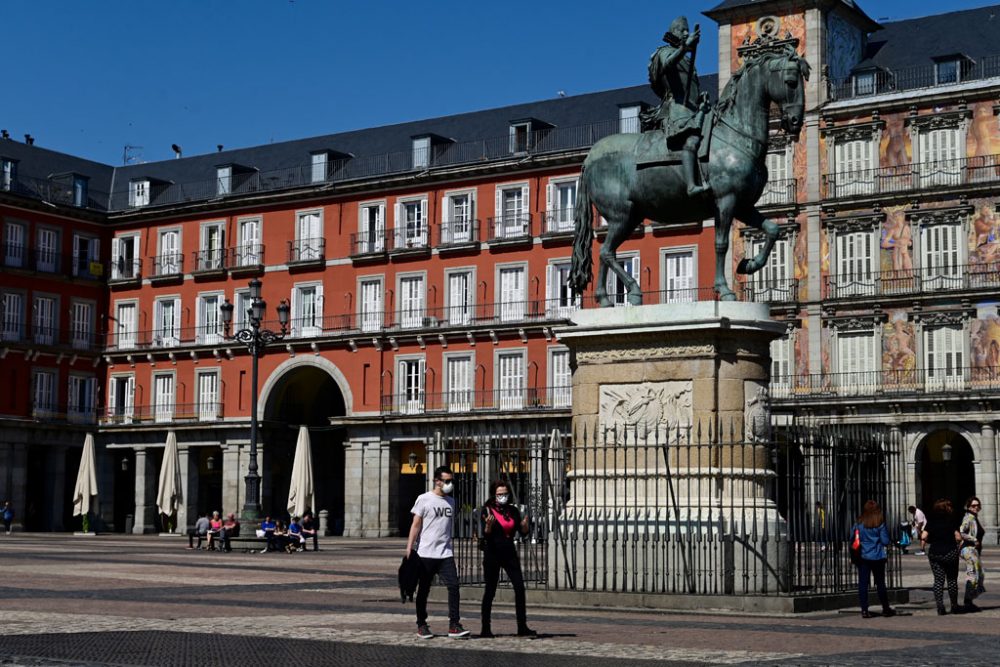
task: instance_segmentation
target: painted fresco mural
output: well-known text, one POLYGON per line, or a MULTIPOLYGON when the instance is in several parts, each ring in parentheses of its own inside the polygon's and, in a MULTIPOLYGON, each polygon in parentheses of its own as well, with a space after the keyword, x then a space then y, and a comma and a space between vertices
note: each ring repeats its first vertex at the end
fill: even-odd
POLYGON ((973 367, 987 371, 995 381, 1000 370, 1000 318, 997 314, 997 304, 980 304, 978 311, 978 318, 971 323, 969 331, 970 341, 970 360, 973 367))
MULTIPOLYGON (((882 227, 880 245, 881 250, 880 265, 880 271, 894 281, 904 280, 913 275, 914 262, 912 255, 913 244, 912 235, 912 226, 906 219, 906 206, 894 206, 884 210, 886 217, 882 227)), ((898 288, 906 287, 900 284, 898 288)))
POLYGON ((882 337, 882 362, 881 366, 886 380, 896 383, 907 382, 912 382, 914 378, 914 370, 918 367, 917 356, 917 346, 915 325, 908 321, 906 310, 893 310, 889 312, 888 319, 884 326, 882 337))
MULTIPOLYGON (((733 24, 731 28, 731 63, 732 71, 736 71, 741 65, 741 60, 738 54, 738 48, 748 41, 752 41, 758 38, 756 21, 740 24, 733 24)), ((778 36, 783 37, 788 33, 799 40, 799 53, 805 53, 806 42, 805 14, 793 14, 780 16, 781 24, 778 36)))

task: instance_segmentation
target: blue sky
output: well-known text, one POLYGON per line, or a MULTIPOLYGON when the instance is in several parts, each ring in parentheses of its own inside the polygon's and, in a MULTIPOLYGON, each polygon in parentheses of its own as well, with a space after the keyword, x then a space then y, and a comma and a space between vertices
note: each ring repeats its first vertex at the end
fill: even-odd
MULTIPOLYGON (((701 23, 705 37, 698 64, 702 72, 716 71, 716 25, 699 14, 718 0, 548 1, 461 2, 453 0, 175 0, 152 2, 145 0, 8 0, 4 5, 4 68, 0 125, 18 139, 32 133, 39 145, 111 164, 121 164, 125 144, 138 145, 146 161, 172 158, 171 143, 181 144, 186 156, 214 151, 217 143, 234 148, 535 100, 644 83, 647 58, 674 16, 683 12, 701 23)), ((990 4, 981 0, 934 2, 927 0, 860 0, 872 18, 898 19, 990 4)))

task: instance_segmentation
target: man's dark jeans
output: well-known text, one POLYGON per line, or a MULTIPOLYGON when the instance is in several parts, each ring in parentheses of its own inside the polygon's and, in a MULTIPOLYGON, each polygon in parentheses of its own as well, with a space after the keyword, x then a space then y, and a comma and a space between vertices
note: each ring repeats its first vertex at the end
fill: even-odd
POLYGON ((189 548, 195 548, 194 539, 196 536, 198 541, 197 548, 201 549, 202 541, 208 535, 204 532, 198 532, 193 528, 188 529, 189 544, 189 548))
POLYGON ((436 574, 448 590, 449 622, 456 625, 460 619, 460 596, 457 572, 454 557, 438 559, 421 558, 421 572, 415 600, 418 626, 427 622, 427 601, 433 578, 436 574))
POLYGON ((869 588, 870 576, 874 577, 878 598, 884 610, 889 608, 886 586, 885 572, 886 568, 886 560, 866 560, 862 559, 858 567, 859 581, 858 585, 860 602, 862 611, 868 611, 869 605, 869 588))

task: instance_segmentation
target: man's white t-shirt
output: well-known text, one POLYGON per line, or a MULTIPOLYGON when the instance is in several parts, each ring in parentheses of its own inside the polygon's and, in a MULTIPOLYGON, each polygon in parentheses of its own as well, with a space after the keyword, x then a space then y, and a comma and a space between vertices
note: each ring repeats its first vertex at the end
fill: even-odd
POLYGON ((422 517, 422 526, 418 541, 417 552, 421 558, 438 559, 453 557, 452 539, 453 519, 455 512, 455 499, 449 496, 440 496, 433 492, 427 492, 418 497, 410 513, 422 517))
POLYGON ((915 527, 925 527, 927 522, 926 517, 924 513, 920 508, 916 508, 913 521, 915 527))

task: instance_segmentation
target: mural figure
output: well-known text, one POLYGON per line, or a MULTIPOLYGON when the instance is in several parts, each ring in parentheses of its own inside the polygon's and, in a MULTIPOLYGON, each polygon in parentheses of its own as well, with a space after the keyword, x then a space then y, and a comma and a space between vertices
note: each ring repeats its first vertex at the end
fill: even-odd
POLYGON ((912 232, 911 225, 907 222, 903 210, 896 210, 889 213, 884 227, 881 248, 890 251, 892 278, 898 279, 910 277, 913 272, 912 247, 912 232))

